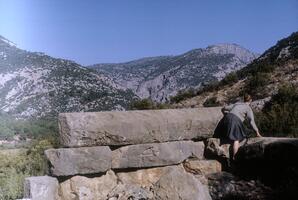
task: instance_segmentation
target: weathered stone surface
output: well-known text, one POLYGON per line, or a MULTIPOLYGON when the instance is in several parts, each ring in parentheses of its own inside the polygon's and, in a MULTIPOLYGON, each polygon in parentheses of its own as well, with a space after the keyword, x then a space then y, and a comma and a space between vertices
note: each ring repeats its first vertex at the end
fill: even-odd
POLYGON ((118 184, 116 188, 113 189, 108 196, 107 200, 154 200, 153 195, 153 193, 148 189, 137 185, 131 184, 133 185, 125 184, 118 184))
POLYGON ((229 159, 230 155, 230 144, 220 144, 220 139, 216 138, 208 138, 205 142, 205 150, 204 154, 205 158, 210 159, 214 159, 220 162, 222 166, 223 170, 230 170, 230 163, 229 159))
POLYGON ((153 186, 154 198, 156 200, 182 200, 180 199, 187 200, 212 200, 208 190, 207 186, 204 185, 192 175, 184 170, 182 166, 174 168, 160 178, 160 180, 153 186))
POLYGON ((117 186, 117 178, 114 172, 110 170, 104 175, 99 177, 90 178, 82 176, 75 176, 65 181, 60 184, 59 193, 60 199, 63 200, 95 200, 106 199, 108 198, 108 194, 117 186))
POLYGON ((166 166, 164 167, 157 167, 145 169, 140 169, 135 171, 125 172, 121 172, 117 173, 117 176, 120 181, 124 184, 129 185, 139 185, 139 186, 148 188, 153 186, 162 176, 170 170, 173 166, 166 166))
POLYGON ((216 138, 208 138, 206 141, 205 156, 208 158, 222 158, 224 159, 229 158, 229 144, 226 144, 220 145, 220 139, 216 138))
POLYGON ((102 145, 114 145, 137 144, 161 142, 206 138, 211 137, 214 129, 217 123, 222 116, 219 106, 215 108, 181 109, 154 110, 138 111, 95 112, 89 113, 63 113, 59 115, 59 123, 61 144, 67 147, 91 146, 102 145))
POLYGON ((221 167, 221 163, 215 160, 205 160, 191 159, 187 159, 183 164, 184 167, 187 172, 198 175, 208 175, 208 174, 221 172, 222 168, 221 167))
POLYGON ((204 185, 208 186, 208 180, 205 175, 193 174, 195 178, 196 178, 204 185))
POLYGON ((143 169, 132 172, 118 172, 116 176, 113 171, 109 170, 106 174, 100 177, 89 178, 81 176, 75 176, 65 181, 60 184, 59 193, 60 200, 93 200, 97 199, 118 200, 136 199, 151 200, 164 200, 169 199, 173 200, 184 199, 188 200, 197 199, 210 199, 207 187, 202 185, 193 175, 185 171, 182 165, 161 167, 149 169, 143 169), (133 175, 136 176, 134 181, 133 175))
POLYGON ((20 199, 15 199, 18 200, 33 200, 28 198, 27 198, 24 198, 20 199))
POLYGON ((112 154, 112 169, 135 168, 139 168, 159 166, 164 166, 169 165, 178 164, 190 157, 195 157, 201 159, 203 158, 204 148, 204 142, 180 141, 178 142, 156 143, 135 145, 131 145, 122 147, 113 151, 112 154))
POLYGON ((45 154, 50 164, 49 170, 51 175, 56 176, 65 176, 81 174, 89 174, 96 173, 105 172, 111 168, 112 153, 109 147, 105 146, 99 146, 97 147, 91 147, 73 148, 51 149, 45 150, 45 154))
POLYGON ((29 177, 25 179, 24 186, 24 196, 25 200, 27 198, 33 200, 57 200, 58 196, 58 186, 59 188, 58 180, 55 178, 47 176, 39 176, 37 177, 29 177))
POLYGON ((33 199, 24 198, 22 199, 15 199, 18 200, 31 200, 33 199))

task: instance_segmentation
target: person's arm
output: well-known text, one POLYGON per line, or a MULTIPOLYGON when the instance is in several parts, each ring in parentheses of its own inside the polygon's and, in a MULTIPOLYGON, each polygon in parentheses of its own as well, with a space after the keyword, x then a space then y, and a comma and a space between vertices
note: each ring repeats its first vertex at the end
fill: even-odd
POLYGON ((256 133, 258 137, 261 137, 261 134, 260 134, 255 122, 253 112, 251 108, 249 107, 247 114, 247 117, 250 122, 250 124, 256 133))
POLYGON ((223 114, 227 114, 230 110, 231 111, 234 105, 232 103, 231 105, 227 105, 222 108, 221 110, 223 114))

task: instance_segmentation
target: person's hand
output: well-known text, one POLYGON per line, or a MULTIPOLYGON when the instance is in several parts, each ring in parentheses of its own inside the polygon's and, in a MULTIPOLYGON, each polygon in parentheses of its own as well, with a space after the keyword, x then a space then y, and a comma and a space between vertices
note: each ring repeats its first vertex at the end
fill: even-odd
POLYGON ((262 136, 258 131, 257 133, 257 137, 262 137, 262 136))

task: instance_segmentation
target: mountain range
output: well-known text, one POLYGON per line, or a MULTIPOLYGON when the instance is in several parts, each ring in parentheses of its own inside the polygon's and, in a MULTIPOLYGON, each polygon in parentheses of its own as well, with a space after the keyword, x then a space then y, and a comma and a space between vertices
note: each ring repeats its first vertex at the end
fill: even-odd
POLYGON ((242 68, 258 57, 258 54, 253 53, 246 49, 236 44, 221 44, 217 45, 213 45, 206 48, 195 49, 180 55, 174 56, 162 56, 145 58, 125 63, 111 64, 98 64, 87 67, 94 69, 110 78, 117 85, 123 89, 130 89, 141 98, 149 98, 158 102, 165 102, 169 101, 170 97, 176 95, 178 91, 191 88, 198 88, 202 85, 214 80, 220 80, 227 74, 231 72, 242 68))
POLYGON ((69 60, 54 58, 39 52, 31 52, 20 49, 12 42, 0 35, 0 111, 10 114, 18 118, 22 118, 43 117, 48 116, 55 117, 58 113, 65 112, 95 111, 112 110, 124 110, 128 109, 132 101, 142 98, 149 98, 158 102, 166 102, 180 90, 191 88, 198 88, 207 83, 213 80, 221 80, 226 74, 244 67, 259 56, 236 44, 223 44, 210 46, 204 49, 195 49, 180 55, 174 56, 164 56, 144 58, 125 63, 113 64, 98 64, 86 67, 69 60))

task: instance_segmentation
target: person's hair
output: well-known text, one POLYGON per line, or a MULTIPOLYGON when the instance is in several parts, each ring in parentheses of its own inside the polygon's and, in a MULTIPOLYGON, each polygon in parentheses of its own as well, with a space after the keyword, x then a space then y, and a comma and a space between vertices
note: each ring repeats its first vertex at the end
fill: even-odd
POLYGON ((243 98, 244 102, 248 102, 253 99, 252 98, 249 94, 244 94, 243 98))

